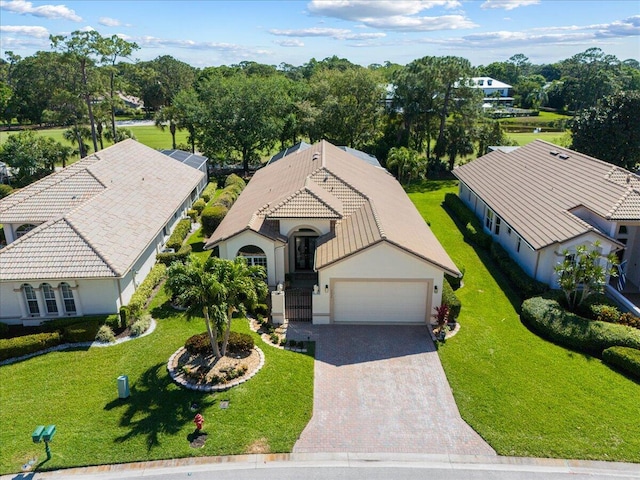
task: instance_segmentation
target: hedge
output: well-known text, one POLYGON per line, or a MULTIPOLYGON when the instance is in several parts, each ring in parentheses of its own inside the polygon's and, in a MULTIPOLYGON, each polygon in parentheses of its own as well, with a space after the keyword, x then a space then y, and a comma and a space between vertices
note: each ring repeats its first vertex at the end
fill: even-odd
POLYGON ((617 368, 635 378, 640 379, 640 350, 626 347, 611 347, 604 350, 602 356, 603 361, 607 364, 617 368))
POLYGON ((214 202, 213 206, 223 206, 229 209, 233 204, 237 198, 238 195, 231 191, 223 190, 214 202))
POLYGON ((517 291, 521 294, 523 298, 528 298, 544 294, 548 289, 547 285, 532 278, 525 273, 522 269, 509 255, 499 243, 493 242, 490 249, 491 256, 496 262, 502 271, 509 279, 517 291))
POLYGON ((158 262, 163 264, 167 266, 176 261, 180 261, 184 262, 188 258, 192 251, 192 247, 189 243, 181 246, 179 250, 173 253, 161 253, 157 254, 156 258, 158 262))
POLYGON ((251 351, 254 347, 254 341, 253 337, 248 334, 231 331, 229 337, 227 345, 227 353, 246 353, 251 351))
POLYGON ((228 208, 221 205, 214 205, 204 209, 201 215, 201 220, 203 231, 205 236, 210 236, 215 230, 228 212, 228 208))
POLYGON ((13 192, 13 188, 11 186, 4 184, 0 184, 0 199, 5 197, 12 193, 13 192))
POLYGON ((239 176, 235 174, 230 174, 225 180, 225 185, 224 183, 225 188, 231 185, 237 185, 241 187, 241 190, 245 188, 246 184, 244 180, 239 176))
POLYGON ((609 347, 620 346, 640 349, 640 331, 631 327, 586 319, 563 309, 557 301, 540 297, 534 297, 524 301, 522 305, 521 320, 533 330, 555 343, 580 351, 601 357, 603 351, 609 347))
POLYGON ((201 195, 202 199, 207 203, 209 203, 215 196, 216 191, 218 186, 216 181, 212 179, 208 184, 203 191, 201 195))
POLYGON ((0 339, 0 361, 15 357, 18 357, 52 347, 62 343, 62 338, 61 333, 57 332, 51 332, 28 335, 6 339, 0 339))
POLYGON ((449 320, 456 320, 460 314, 461 308, 461 303, 447 279, 445 277, 445 281, 443 282, 442 303, 448 305, 449 309, 449 320))
POLYGON ((97 317, 95 318, 85 319, 84 321, 67 326, 62 330, 62 334, 64 341, 69 343, 92 342, 96 337, 99 330, 105 323, 104 317, 97 317))
POLYGON ((166 266, 162 263, 157 263, 151 270, 142 283, 138 287, 132 296, 127 307, 126 312, 128 314, 126 319, 124 319, 126 326, 134 322, 141 314, 147 302, 150 298, 155 288, 164 278, 166 274, 166 266))
POLYGON ((202 198, 200 198, 193 203, 192 208, 193 209, 197 211, 199 213, 201 213, 204 208, 206 207, 206 203, 204 199, 202 198))
POLYGON ((444 204, 464 227, 462 231, 464 238, 468 241, 484 249, 489 249, 492 242, 492 237, 483 231, 483 227, 480 221, 476 216, 463 202, 455 193, 447 193, 444 200, 444 204))
POLYGON ((184 219, 179 221, 171 235, 166 243, 166 247, 174 249, 176 252, 180 249, 184 241, 190 232, 191 228, 191 219, 184 219))

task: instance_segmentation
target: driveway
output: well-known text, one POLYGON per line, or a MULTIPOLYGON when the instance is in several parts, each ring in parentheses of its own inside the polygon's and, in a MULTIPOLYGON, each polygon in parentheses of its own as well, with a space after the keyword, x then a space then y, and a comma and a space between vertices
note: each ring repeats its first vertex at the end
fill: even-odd
POLYGON ((434 346, 425 326, 366 326, 328 325, 317 327, 314 391, 314 412, 311 420, 294 446, 293 452, 382 452, 481 455, 495 455, 495 451, 473 430, 461 418, 434 346))

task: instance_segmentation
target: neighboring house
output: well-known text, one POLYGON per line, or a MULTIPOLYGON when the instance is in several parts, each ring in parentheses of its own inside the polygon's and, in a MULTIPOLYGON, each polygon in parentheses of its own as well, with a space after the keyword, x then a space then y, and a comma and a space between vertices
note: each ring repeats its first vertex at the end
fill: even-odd
MULTIPOLYGON (((302 141, 277 153, 271 157, 267 164, 268 165, 272 164, 286 156, 296 152, 305 150, 313 146, 303 141, 302 141)), ((338 146, 338 148, 357 157, 374 166, 382 168, 382 167, 377 158, 374 156, 365 152, 345 146, 338 146)))
POLYGON ((471 88, 480 89, 483 91, 484 95, 483 103, 490 107, 505 106, 513 106, 513 97, 509 96, 510 91, 513 87, 507 84, 489 77, 472 77, 470 84, 471 88))
POLYGON ((4 162, 0 162, 0 184, 4 184, 9 183, 9 177, 10 179, 9 171, 7 166, 4 162))
POLYGON ((269 285, 272 289, 292 277, 294 285, 299 277, 315 286, 311 301, 313 323, 425 323, 430 321, 435 307, 440 306, 444 272, 459 277, 458 270, 395 178, 388 172, 324 141, 285 156, 257 172, 206 244, 207 250, 218 246, 220 257, 230 259, 242 254, 250 264, 265 266, 269 285))
POLYGON ((122 92, 117 92, 118 97, 122 100, 126 107, 137 110, 144 108, 144 104, 143 100, 137 97, 130 95, 128 95, 122 92))
POLYGON ((184 164, 201 171, 205 175, 201 190, 206 187, 208 176, 208 159, 207 157, 176 149, 163 149, 165 150, 160 150, 160 152, 184 164))
POLYGON ((116 313, 122 305, 127 304, 138 285, 142 282, 154 264, 156 255, 161 250, 172 229, 185 214, 206 184, 206 177, 202 172, 132 140, 125 140, 85 158, 0 200, 0 222, 4 227, 8 245, 0 251, 0 321, 7 323, 37 324, 44 320, 66 316, 116 313))
POLYGON ((453 170, 454 175, 460 180, 459 195, 465 204, 471 208, 482 221, 485 229, 531 277, 558 288, 554 267, 565 259, 563 251, 573 252, 578 245, 592 246, 597 240, 604 255, 615 251, 625 267, 627 288, 637 291, 640 283, 640 177, 622 168, 541 140, 537 140, 512 152, 497 150, 453 170))

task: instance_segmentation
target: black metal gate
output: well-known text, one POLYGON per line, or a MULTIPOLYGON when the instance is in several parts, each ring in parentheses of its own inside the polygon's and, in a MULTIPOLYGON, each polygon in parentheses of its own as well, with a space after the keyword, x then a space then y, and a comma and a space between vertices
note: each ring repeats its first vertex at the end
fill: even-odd
POLYGON ((285 290, 285 314, 288 321, 293 322, 312 322, 312 294, 310 290, 304 289, 290 288, 285 290))

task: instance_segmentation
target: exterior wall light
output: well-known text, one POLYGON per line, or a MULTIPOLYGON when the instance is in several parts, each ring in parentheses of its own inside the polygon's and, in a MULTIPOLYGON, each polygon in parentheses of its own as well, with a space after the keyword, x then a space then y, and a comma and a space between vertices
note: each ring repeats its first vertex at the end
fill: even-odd
POLYGON ((437 295, 438 291, 438 285, 434 285, 434 293, 436 293, 437 295))
POLYGON ((325 293, 329 293, 329 288, 328 284, 325 284, 325 293))

